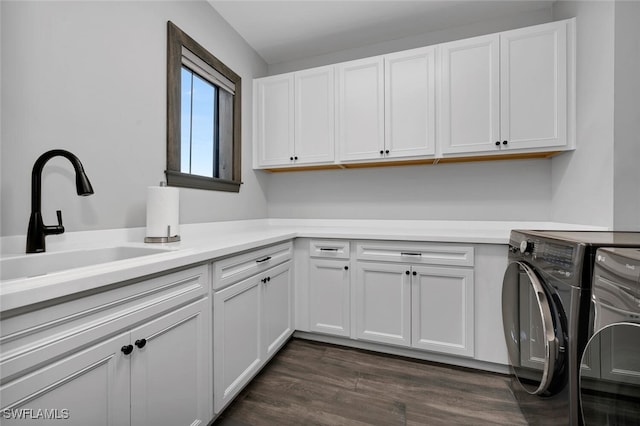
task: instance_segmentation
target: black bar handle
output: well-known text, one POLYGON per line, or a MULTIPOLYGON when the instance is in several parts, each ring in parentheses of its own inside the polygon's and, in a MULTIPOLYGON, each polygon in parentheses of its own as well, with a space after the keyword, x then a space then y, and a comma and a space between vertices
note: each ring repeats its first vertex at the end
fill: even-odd
POLYGON ((401 256, 422 256, 422 253, 418 252, 401 252, 401 256))
POLYGON ((322 247, 318 249, 321 251, 326 251, 337 252, 338 250, 338 248, 328 248, 322 247))
POLYGON ((268 257, 265 257, 261 259, 256 260, 256 263, 262 263, 267 261, 271 259, 271 256, 266 256, 268 257))

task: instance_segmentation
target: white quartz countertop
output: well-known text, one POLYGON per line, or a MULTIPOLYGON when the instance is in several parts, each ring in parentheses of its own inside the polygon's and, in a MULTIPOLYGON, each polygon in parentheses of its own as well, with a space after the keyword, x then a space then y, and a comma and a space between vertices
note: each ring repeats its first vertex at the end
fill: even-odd
MULTIPOLYGON (((144 244, 145 228, 74 232, 47 237, 47 253, 120 246, 142 247, 149 246, 168 249, 166 252, 61 271, 33 277, 0 281, 0 312, 6 311, 94 289, 111 284, 135 279, 173 269, 206 262, 262 246, 289 240, 298 237, 414 241, 479 244, 508 244, 511 229, 580 230, 607 230, 607 228, 548 222, 460 221, 370 220, 259 219, 251 220, 180 225, 181 241, 167 244, 144 244)), ((25 236, 13 236, 0 238, 2 259, 24 256, 25 236)), ((48 255, 44 253, 27 255, 32 256, 48 255)))

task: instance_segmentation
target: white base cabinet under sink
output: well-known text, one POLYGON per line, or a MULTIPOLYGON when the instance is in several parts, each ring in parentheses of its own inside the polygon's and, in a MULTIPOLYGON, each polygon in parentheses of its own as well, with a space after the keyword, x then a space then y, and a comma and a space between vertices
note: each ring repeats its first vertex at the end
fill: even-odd
POLYGON ((207 290, 208 275, 206 267, 197 267, 157 278, 127 285, 24 313, 6 313, 2 319, 1 357, 3 425, 48 424, 43 418, 70 425, 204 425, 211 419, 211 377, 209 352, 210 338, 210 306, 207 290))

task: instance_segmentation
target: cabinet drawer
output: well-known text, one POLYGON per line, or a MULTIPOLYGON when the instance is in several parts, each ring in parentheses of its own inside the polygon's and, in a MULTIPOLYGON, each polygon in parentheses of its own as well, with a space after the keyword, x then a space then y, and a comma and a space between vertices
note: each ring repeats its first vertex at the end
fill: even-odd
POLYGON ((349 241, 333 240, 310 240, 310 256, 313 257, 327 258, 344 259, 349 259, 350 255, 350 245, 349 241))
POLYGON ((474 266, 474 248, 470 246, 443 244, 418 244, 396 243, 372 242, 359 242, 356 244, 357 260, 367 260, 408 263, 415 264, 449 265, 456 266, 474 266))
POLYGON ((289 242, 263 248, 239 255, 217 261, 214 264, 214 270, 213 289, 218 290, 238 281, 248 277, 291 259, 292 257, 292 243, 289 242))

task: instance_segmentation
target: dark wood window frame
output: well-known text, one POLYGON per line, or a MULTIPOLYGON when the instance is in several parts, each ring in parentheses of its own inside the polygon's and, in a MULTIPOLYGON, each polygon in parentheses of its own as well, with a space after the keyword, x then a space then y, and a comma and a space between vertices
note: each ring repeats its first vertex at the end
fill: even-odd
POLYGON ((241 77, 234 72, 169 20, 168 25, 167 62, 167 168, 165 172, 168 186, 172 186, 232 192, 239 192, 241 183, 241 77), (232 180, 199 176, 181 172, 180 164, 181 140, 181 80, 182 52, 183 46, 236 85, 233 99, 233 105, 232 180))

